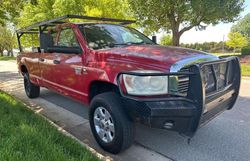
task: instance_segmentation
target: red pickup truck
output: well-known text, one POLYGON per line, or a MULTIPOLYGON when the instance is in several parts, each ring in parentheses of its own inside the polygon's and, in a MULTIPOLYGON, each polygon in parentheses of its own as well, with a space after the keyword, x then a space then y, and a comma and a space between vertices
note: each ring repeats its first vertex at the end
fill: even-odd
POLYGON ((89 114, 89 119, 92 132, 96 140, 103 149, 112 153, 118 153, 127 148, 133 143, 134 135, 134 122, 140 122, 152 128, 172 130, 189 137, 194 135, 197 129, 222 112, 232 108, 239 94, 240 80, 240 66, 237 57, 220 58, 203 52, 190 49, 158 45, 140 32, 127 26, 131 21, 115 19, 68 15, 52 20, 40 22, 17 31, 18 42, 21 53, 17 59, 19 71, 24 77, 25 92, 29 98, 37 98, 42 86, 90 105, 89 114), (29 52, 24 52, 20 41, 23 34, 32 34, 39 35, 40 45, 29 52), (62 21, 69 18, 86 19, 90 21, 95 20, 95 22, 71 23, 62 21))

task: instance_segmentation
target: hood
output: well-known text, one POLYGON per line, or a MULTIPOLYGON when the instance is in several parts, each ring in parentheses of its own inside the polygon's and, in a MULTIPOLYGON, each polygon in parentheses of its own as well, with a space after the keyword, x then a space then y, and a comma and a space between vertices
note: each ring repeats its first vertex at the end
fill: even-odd
POLYGON ((200 51, 184 48, 168 46, 152 45, 129 45, 129 46, 113 48, 109 49, 99 50, 96 51, 96 55, 100 55, 98 57, 102 59, 107 59, 104 61, 109 61, 123 63, 129 63, 138 66, 143 69, 151 69, 174 70, 178 71, 181 68, 188 64, 189 65, 193 63, 197 63, 199 61, 204 61, 215 60, 219 58, 217 57, 200 51))

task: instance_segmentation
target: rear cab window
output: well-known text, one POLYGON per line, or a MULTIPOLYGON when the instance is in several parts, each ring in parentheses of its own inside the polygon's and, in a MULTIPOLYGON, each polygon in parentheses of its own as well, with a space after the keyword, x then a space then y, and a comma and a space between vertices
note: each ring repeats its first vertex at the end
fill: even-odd
POLYGON ((59 38, 56 44, 55 45, 55 46, 64 47, 79 47, 79 44, 72 29, 68 27, 63 29, 62 29, 60 33, 59 38))

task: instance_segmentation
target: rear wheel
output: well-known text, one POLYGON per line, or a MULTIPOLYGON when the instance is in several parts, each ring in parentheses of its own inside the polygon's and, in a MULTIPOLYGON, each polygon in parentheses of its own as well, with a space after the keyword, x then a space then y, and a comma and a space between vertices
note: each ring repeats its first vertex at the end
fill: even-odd
POLYGON ((122 107, 122 104, 119 96, 112 92, 106 92, 108 93, 103 93, 96 96, 92 100, 90 109, 89 114, 89 119, 92 132, 96 140, 101 147, 105 150, 112 153, 116 154, 130 147, 134 140, 134 125, 132 121, 127 117, 122 107))
POLYGON ((24 76, 24 86, 26 94, 29 98, 35 98, 39 97, 40 93, 40 87, 32 83, 29 78, 29 74, 27 73, 25 73, 24 76))

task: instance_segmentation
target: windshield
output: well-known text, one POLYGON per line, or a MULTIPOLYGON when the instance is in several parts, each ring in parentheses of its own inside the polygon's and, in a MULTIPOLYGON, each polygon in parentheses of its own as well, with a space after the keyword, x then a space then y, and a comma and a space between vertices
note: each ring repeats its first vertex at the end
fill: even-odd
POLYGON ((118 25, 106 24, 89 24, 85 25, 85 24, 79 27, 87 42, 89 47, 95 49, 99 49, 108 48, 125 45, 129 45, 138 44, 136 45, 143 44, 154 44, 150 39, 141 33, 134 29, 118 25))

